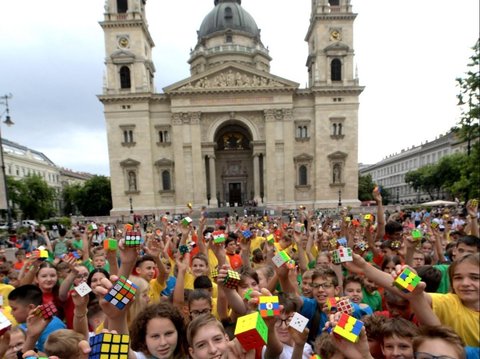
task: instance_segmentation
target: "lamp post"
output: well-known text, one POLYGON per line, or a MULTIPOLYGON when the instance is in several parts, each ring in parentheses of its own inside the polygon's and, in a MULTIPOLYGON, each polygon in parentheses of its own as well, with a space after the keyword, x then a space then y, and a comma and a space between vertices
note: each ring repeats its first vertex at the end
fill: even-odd
POLYGON ((129 197, 130 210, 130 214, 133 214, 134 212, 133 210, 132 197, 129 197))
MULTIPOLYGON (((8 231, 10 232, 13 226, 12 219, 12 215, 10 206, 9 202, 7 181, 6 177, 5 168, 3 148, 3 142, 1 133, 0 129, 0 153, 1 165, 3 180, 5 196, 5 204, 7 212, 7 221, 8 231)), ((0 104, 5 105, 5 111, 0 114, 0 120, 4 113, 6 116, 4 122, 8 127, 14 124, 10 117, 9 112, 8 99, 12 98, 12 94, 8 94, 0 97, 1 101, 0 104)))
POLYGON ((338 193, 338 207, 341 207, 342 206, 341 197, 341 190, 339 190, 338 193))

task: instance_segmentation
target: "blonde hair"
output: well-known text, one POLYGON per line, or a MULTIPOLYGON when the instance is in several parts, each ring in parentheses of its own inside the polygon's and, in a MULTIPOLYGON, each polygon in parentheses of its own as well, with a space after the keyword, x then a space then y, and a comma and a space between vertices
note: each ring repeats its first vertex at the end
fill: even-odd
POLYGON ((61 329, 51 333, 48 337, 44 345, 45 352, 49 356, 57 356, 63 359, 76 359, 80 356, 78 343, 79 344, 81 340, 85 340, 84 336, 72 330, 68 329, 61 329))
MULTIPOLYGON (((145 309, 145 305, 142 301, 137 298, 131 305, 128 310, 127 315, 127 322, 129 325, 138 314, 145 309)), ((133 275, 128 278, 137 286, 137 296, 141 296, 144 291, 149 291, 149 284, 146 280, 139 276, 133 275)))

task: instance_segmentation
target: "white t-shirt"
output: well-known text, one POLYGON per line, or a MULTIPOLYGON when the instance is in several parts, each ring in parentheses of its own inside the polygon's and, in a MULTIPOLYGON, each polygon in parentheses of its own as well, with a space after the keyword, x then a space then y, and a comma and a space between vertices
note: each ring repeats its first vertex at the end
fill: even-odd
MULTIPOLYGON (((291 359, 292 357, 294 348, 291 346, 284 344, 283 345, 283 350, 278 359, 291 359)), ((310 359, 310 358, 314 353, 310 344, 306 343, 304 346, 303 350, 303 354, 302 358, 305 359, 310 359)), ((262 359, 265 359, 266 347, 265 345, 262 350, 262 359)))

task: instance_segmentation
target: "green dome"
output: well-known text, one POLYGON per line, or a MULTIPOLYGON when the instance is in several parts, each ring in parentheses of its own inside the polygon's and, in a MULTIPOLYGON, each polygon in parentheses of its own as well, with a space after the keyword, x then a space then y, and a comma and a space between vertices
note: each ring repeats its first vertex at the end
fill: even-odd
POLYGON ((198 31, 198 37, 201 38, 212 34, 230 29, 244 32, 249 34, 253 37, 259 37, 260 32, 252 16, 241 7, 241 0, 215 0, 215 7, 204 19, 198 31))

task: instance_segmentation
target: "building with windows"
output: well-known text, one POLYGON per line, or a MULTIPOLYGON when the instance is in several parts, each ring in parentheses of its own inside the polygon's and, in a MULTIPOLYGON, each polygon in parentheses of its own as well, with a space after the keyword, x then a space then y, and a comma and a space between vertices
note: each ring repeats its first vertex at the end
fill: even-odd
POLYGON ((82 183, 93 176, 90 174, 76 172, 59 167, 43 153, 29 148, 6 139, 2 137, 2 143, 4 156, 5 170, 5 175, 17 180, 19 180, 30 175, 38 175, 46 182, 48 186, 54 189, 58 199, 54 203, 58 215, 62 215, 62 190, 66 184, 82 183))
MULTIPOLYGON (((198 40, 186 61, 190 67, 190 76, 166 87, 159 94, 154 91, 154 74, 156 70, 152 57, 153 40, 148 28, 146 0, 106 0, 104 18, 100 24, 104 32, 106 47, 104 89, 99 99, 103 103, 107 130, 113 206, 112 215, 127 215, 133 202, 136 213, 145 214, 182 211, 189 201, 196 209, 203 205, 212 207, 237 206, 253 203, 270 208, 294 208, 301 204, 311 208, 332 208, 337 206, 340 194, 345 205, 358 205, 358 119, 359 97, 363 90, 354 72, 353 25, 356 17, 349 0, 313 0, 309 26, 306 36, 306 70, 308 74, 307 88, 299 88, 299 84, 270 72, 271 57, 260 36, 260 30, 252 16, 241 6, 241 0, 214 0, 212 10, 199 20, 198 40)), ((185 44, 186 49, 193 44, 185 44)))
MULTIPOLYGON (((415 204, 432 200, 429 194, 414 190, 411 186, 405 183, 405 174, 410 171, 416 170, 426 165, 437 163, 442 157, 459 152, 466 152, 466 142, 459 142, 451 131, 446 134, 438 136, 435 140, 428 142, 406 149, 402 149, 400 153, 396 153, 388 156, 376 164, 370 165, 360 165, 360 175, 364 176, 370 174, 372 178, 373 182, 388 190, 392 197, 391 199, 393 203, 402 205, 415 204)), ((439 193, 436 199, 447 199, 445 193, 439 193)))

